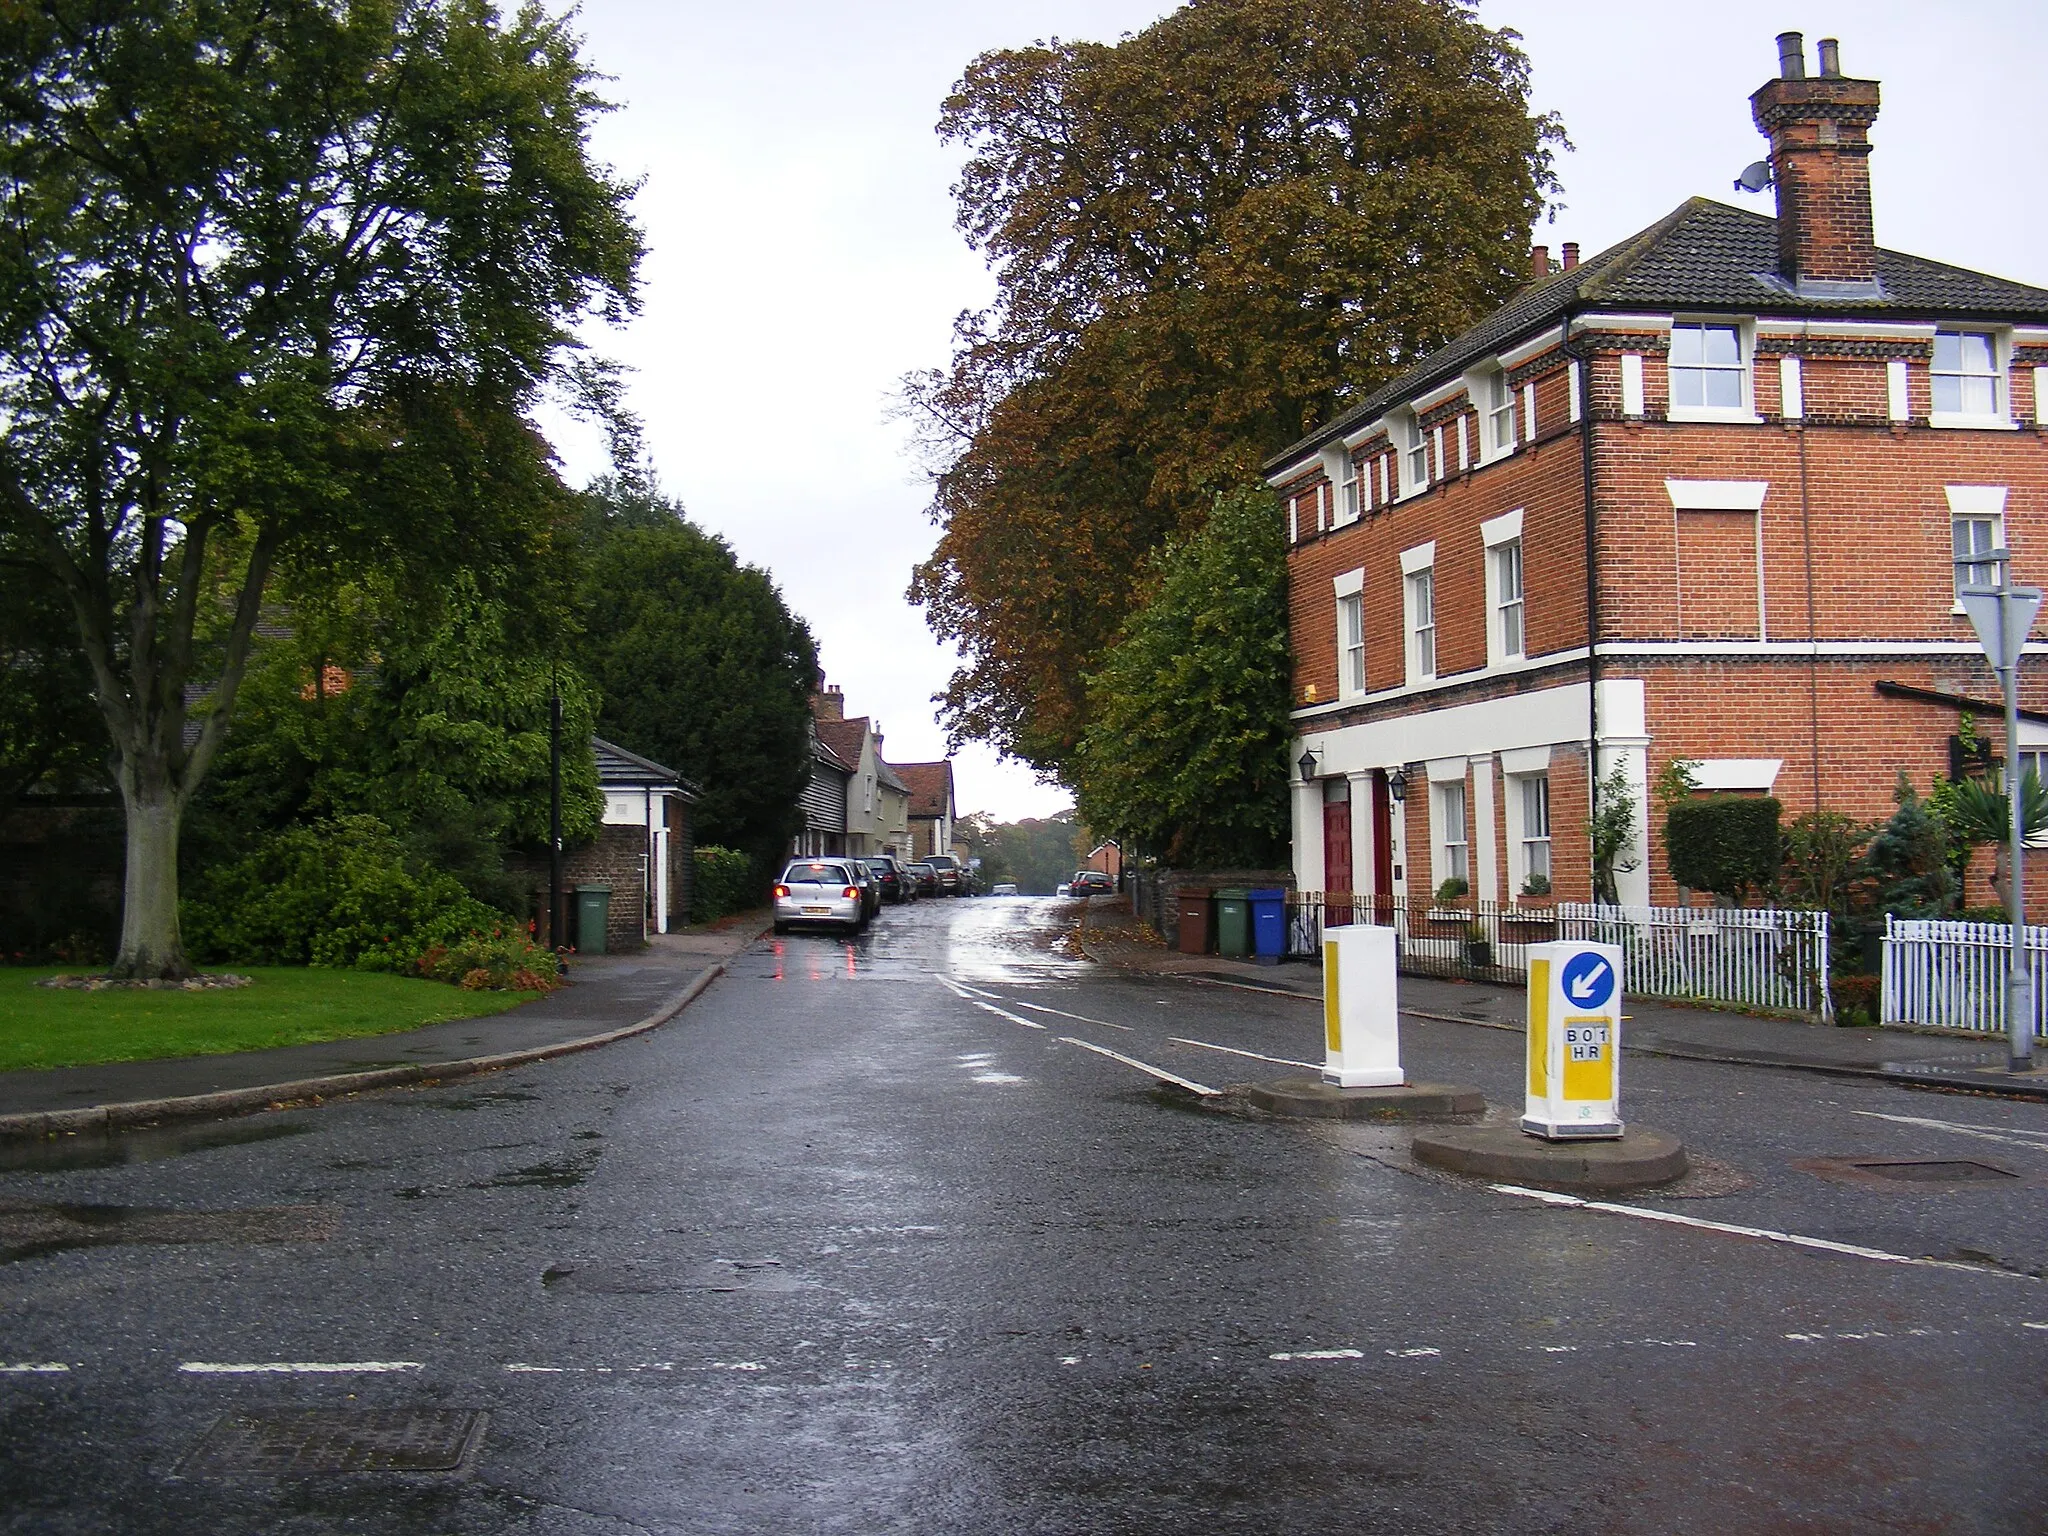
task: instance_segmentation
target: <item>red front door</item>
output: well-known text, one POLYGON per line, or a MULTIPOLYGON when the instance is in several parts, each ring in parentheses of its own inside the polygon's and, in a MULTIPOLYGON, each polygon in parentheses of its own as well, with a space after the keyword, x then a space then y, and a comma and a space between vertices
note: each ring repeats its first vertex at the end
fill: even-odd
POLYGON ((1324 848, 1325 926, 1348 925, 1352 920, 1350 897, 1354 889, 1352 846, 1352 811, 1349 779, 1338 778, 1324 781, 1324 848))
POLYGON ((1371 807, 1373 847, 1373 922, 1384 926, 1393 924, 1392 804, 1387 773, 1383 770, 1375 770, 1372 779, 1371 807))

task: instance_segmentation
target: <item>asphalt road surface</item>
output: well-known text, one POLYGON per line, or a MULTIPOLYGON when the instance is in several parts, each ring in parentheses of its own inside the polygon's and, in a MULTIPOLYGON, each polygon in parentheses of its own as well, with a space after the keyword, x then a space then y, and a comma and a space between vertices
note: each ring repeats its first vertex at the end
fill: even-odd
MULTIPOLYGON (((1623 1082, 1627 1117, 1682 1135, 1700 1168, 1675 1189, 1592 1211, 1415 1169, 1397 1132, 1219 1113, 1189 1089, 1289 1074, 1318 1059, 1318 1011, 1296 999, 1100 971, 1073 950, 1071 902, 980 899, 888 910, 865 937, 764 940, 675 1023, 622 1045, 493 1077, 133 1140, 98 1166, 15 1167, 0 1182, 0 1531, 237 1533, 1020 1532, 2033 1532, 2048 1529, 2047 1107, 1744 1068, 1630 1057, 1623 1082), (1946 1164, 1902 1180, 1855 1163, 1946 1164)), ((1411 1021, 1403 1045, 1413 1075, 1475 1083, 1502 1104, 1519 1090, 1520 1037, 1481 1027, 1411 1021)))

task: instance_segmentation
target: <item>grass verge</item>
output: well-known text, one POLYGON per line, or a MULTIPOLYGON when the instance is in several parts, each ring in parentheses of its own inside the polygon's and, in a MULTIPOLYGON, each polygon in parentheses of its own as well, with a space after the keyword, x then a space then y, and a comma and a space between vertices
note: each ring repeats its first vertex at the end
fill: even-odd
POLYGON ((467 991, 438 982, 367 972, 286 967, 231 967, 255 978, 249 987, 188 992, 126 989, 91 991, 37 987, 36 981, 68 968, 0 967, 0 1071, 216 1054, 389 1033, 445 1021, 496 1014, 533 999, 538 993, 467 991))

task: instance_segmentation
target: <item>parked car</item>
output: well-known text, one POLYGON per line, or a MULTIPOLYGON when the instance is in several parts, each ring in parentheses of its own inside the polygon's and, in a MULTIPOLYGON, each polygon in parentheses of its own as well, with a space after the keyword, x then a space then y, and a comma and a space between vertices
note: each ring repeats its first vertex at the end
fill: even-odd
POLYGON ((914 883, 892 856, 883 855, 868 858, 864 861, 878 883, 883 901, 890 904, 902 904, 915 898, 914 883))
POLYGON ((851 856, 844 860, 854 883, 861 889, 866 918, 871 918, 879 912, 883 898, 879 882, 864 858, 851 856))
POLYGON ((1071 894, 1069 882, 1062 882, 1057 885, 1055 895, 1061 897, 1065 897, 1071 894))
POLYGON ((995 896, 1015 896, 1019 894, 1017 885, 1010 882, 996 882, 992 888, 991 894, 995 896))
POLYGON ((867 921, 868 911, 863 890, 856 882, 852 866, 856 861, 836 859, 791 859, 773 889, 773 932, 786 935, 795 926, 836 927, 849 933, 858 932, 867 921))
POLYGON ((960 895, 966 893, 967 886, 960 863, 950 855, 936 854, 927 857, 926 861, 937 872, 941 891, 948 895, 960 895))
POLYGON ((909 868, 916 875, 920 896, 928 896, 941 894, 942 888, 940 876, 936 868, 928 861, 921 860, 911 864, 909 868))
POLYGON ((1115 892, 1116 883, 1107 872, 1096 870, 1081 870, 1075 872, 1068 885, 1071 895, 1085 897, 1092 894, 1115 892))

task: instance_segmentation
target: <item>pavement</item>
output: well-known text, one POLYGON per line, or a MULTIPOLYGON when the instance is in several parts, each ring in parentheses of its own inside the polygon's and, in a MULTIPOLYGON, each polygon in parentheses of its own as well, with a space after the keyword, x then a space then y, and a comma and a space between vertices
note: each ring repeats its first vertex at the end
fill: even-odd
POLYGON ((751 918, 722 928, 657 935, 639 953, 572 959, 568 985, 531 1003, 498 1015, 451 1021, 400 1032, 255 1051, 0 1073, 0 1141, 96 1132, 181 1118, 231 1113, 512 1067, 605 1044, 658 1026, 684 1007, 768 926, 751 918))
MULTIPOLYGON (((2007 1049, 2004 1037, 1891 1028, 1844 1028, 1804 1020, 1677 1005, 1631 997, 1623 1048, 1628 1053, 1799 1071, 2048 1100, 2048 1070, 2016 1075, 2006 1071, 2007 1049)), ((1138 973, 1178 977, 1200 983, 1252 988, 1320 1003, 1323 994, 1320 967, 1298 961, 1269 966, 1212 955, 1185 955, 1163 946, 1117 898, 1088 899, 1080 943, 1090 958, 1138 973)), ((1400 982, 1404 1016, 1522 1031, 1523 991, 1495 984, 1403 975, 1400 982)))

